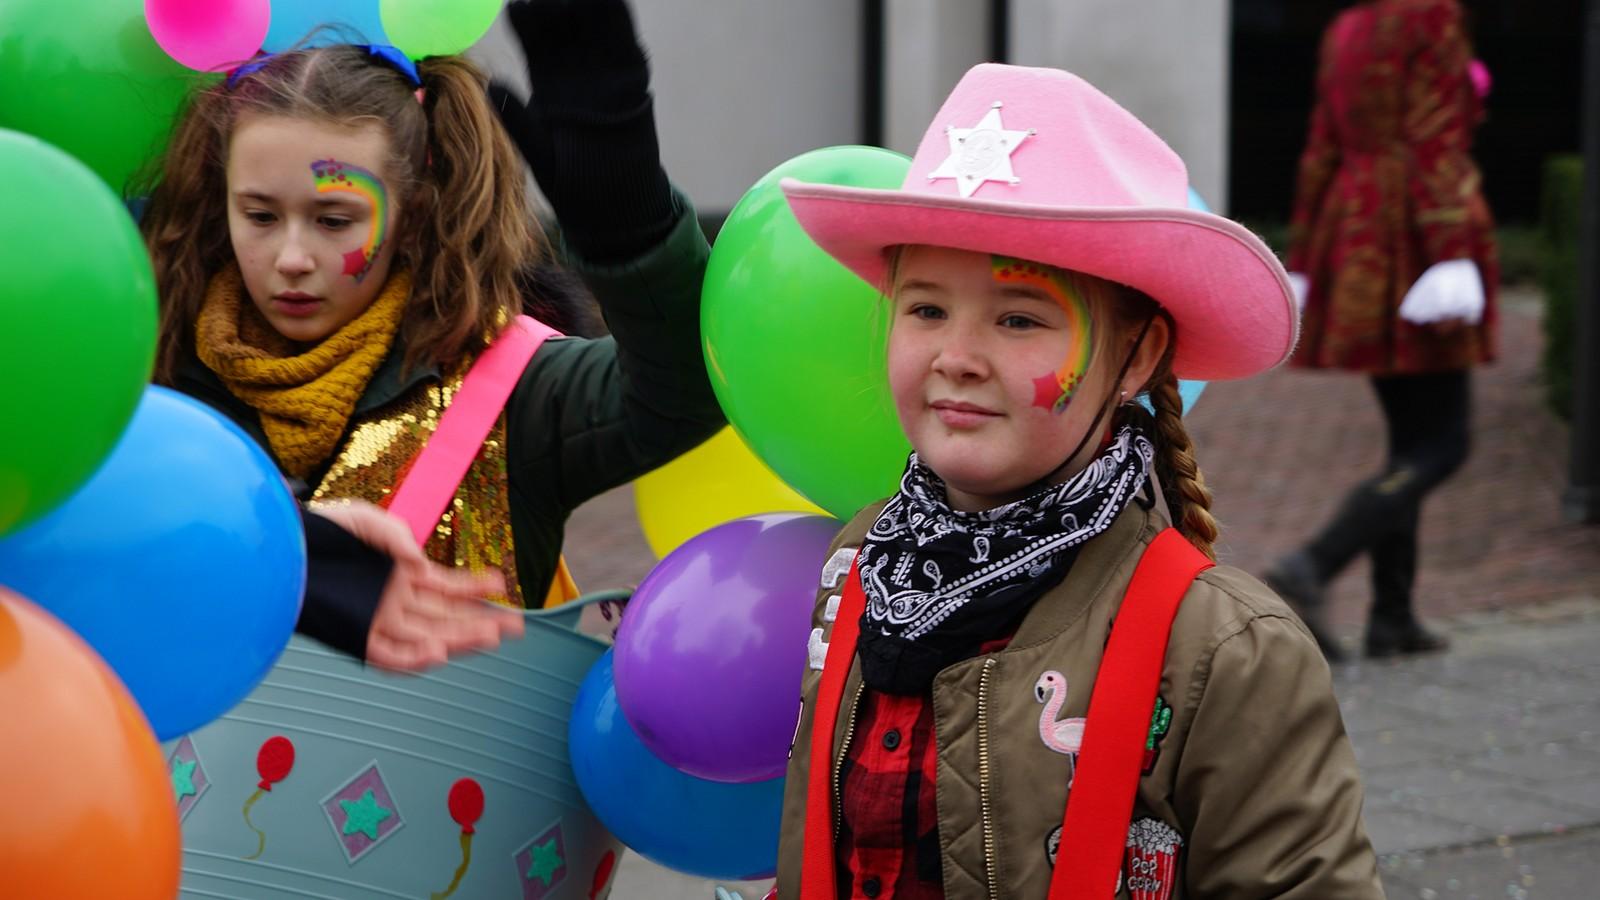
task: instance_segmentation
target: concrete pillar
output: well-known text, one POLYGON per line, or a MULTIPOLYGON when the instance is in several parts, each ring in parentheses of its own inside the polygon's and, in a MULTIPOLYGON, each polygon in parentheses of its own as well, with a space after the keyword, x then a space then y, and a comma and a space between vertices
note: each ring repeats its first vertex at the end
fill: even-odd
POLYGON ((1011 63, 1064 68, 1088 80, 1132 112, 1159 134, 1185 160, 1193 187, 1220 213, 1226 210, 1231 0, 1070 0, 1011 0, 1011 63))
POLYGON ((885 134, 889 148, 908 155, 914 153, 923 134, 945 97, 968 68, 985 60, 989 45, 987 4, 976 0, 887 0, 886 11, 887 22, 885 47, 886 71, 885 134))

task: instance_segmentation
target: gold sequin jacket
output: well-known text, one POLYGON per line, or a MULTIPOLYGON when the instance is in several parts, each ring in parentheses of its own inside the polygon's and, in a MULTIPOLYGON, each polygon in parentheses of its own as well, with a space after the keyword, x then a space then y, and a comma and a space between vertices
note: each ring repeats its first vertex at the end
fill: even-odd
MULTIPOLYGON (((709 248, 690 204, 679 196, 680 219, 665 240, 633 261, 603 266, 588 264, 568 248, 567 259, 601 304, 611 335, 600 339, 560 338, 547 341, 522 375, 505 410, 426 549, 434 559, 457 566, 501 568, 514 576, 513 593, 538 606, 556 573, 567 516, 585 500, 646 473, 705 440, 725 423, 701 361, 698 302, 709 248)), ((466 370, 402 369, 404 348, 397 344, 370 381, 334 454, 295 489, 301 499, 354 497, 380 502, 401 480, 410 457, 431 432, 466 370)), ((267 447, 256 411, 232 395, 212 371, 193 358, 181 367, 173 387, 220 410, 267 447)))

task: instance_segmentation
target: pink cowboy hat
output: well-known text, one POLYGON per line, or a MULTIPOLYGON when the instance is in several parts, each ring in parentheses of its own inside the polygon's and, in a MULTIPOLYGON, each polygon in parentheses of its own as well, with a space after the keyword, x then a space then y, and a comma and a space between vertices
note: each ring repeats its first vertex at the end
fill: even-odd
POLYGON ((1061 70, 986 64, 973 67, 953 90, 926 133, 900 190, 867 189, 784 180, 781 186, 799 223, 819 246, 873 286, 886 284, 888 249, 898 245, 932 245, 1014 256, 1089 274, 1139 289, 1159 302, 1178 324, 1173 370, 1181 379, 1216 380, 1246 377, 1282 363, 1294 348, 1298 327, 1296 305, 1283 267, 1260 238, 1232 220, 1187 208, 1188 180, 1184 163, 1159 137, 1114 101, 1078 77, 1061 70))

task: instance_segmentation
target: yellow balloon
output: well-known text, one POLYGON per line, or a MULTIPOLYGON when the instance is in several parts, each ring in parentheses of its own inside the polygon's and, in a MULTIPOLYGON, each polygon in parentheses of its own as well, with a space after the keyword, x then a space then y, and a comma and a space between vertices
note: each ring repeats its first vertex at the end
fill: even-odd
POLYGON ((780 480, 749 448, 732 428, 727 426, 702 445, 636 480, 634 490, 637 512, 646 540, 658 557, 663 557, 691 538, 711 528, 737 518, 771 512, 797 512, 828 515, 780 480))

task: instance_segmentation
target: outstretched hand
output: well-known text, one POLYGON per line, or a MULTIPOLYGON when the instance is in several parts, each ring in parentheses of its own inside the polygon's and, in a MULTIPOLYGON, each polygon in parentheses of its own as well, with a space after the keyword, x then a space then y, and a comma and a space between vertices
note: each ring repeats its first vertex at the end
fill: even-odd
POLYGON ((646 53, 639 40, 631 12, 625 0, 515 0, 507 5, 507 16, 523 50, 535 101, 554 116, 591 117, 598 113, 623 113, 631 111, 644 99, 650 83, 646 53))
POLYGON ((489 89, 492 105, 547 195, 559 212, 562 206, 552 130, 565 125, 599 125, 637 111, 648 99, 649 71, 645 53, 637 38, 631 14, 624 0, 518 0, 507 5, 507 16, 523 50, 533 96, 527 102, 520 99, 502 84, 492 83, 489 89))
POLYGON ((404 521, 364 501, 314 505, 314 512, 330 520, 376 550, 392 558, 394 565, 368 632, 365 661, 374 666, 401 671, 419 671, 445 663, 453 655, 497 647, 502 638, 520 637, 525 629, 519 612, 483 601, 486 596, 504 593, 506 586, 502 573, 469 574, 434 562, 426 557, 404 521))
POLYGON ((669 180, 661 167, 650 90, 650 69, 627 3, 622 0, 518 0, 507 6, 507 15, 524 53, 532 94, 524 101, 502 84, 489 85, 490 103, 522 154, 561 225, 565 239, 592 263, 616 263, 632 258, 664 238, 678 218, 669 180))

